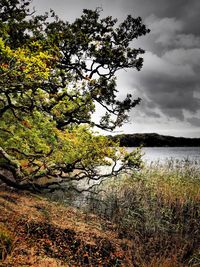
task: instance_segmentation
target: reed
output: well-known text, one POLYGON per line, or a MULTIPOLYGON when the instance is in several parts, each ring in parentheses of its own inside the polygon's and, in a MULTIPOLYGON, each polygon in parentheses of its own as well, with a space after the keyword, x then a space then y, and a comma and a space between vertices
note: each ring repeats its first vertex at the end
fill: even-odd
POLYGON ((96 200, 91 200, 89 205, 91 210, 112 221, 117 225, 120 238, 125 237, 131 239, 131 253, 133 266, 200 266, 200 167, 199 162, 179 161, 174 161, 170 160, 165 165, 158 163, 146 166, 142 170, 131 175, 125 175, 117 180, 115 179, 103 185, 102 192, 96 200))

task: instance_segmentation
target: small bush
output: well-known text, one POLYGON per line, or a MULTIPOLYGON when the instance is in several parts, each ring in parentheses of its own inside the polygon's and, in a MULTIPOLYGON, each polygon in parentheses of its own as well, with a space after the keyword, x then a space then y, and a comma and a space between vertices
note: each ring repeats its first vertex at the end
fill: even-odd
POLYGON ((0 226, 0 260, 5 260, 5 259, 10 252, 11 252, 13 244, 13 239, 14 241, 13 235, 7 228, 1 225, 0 226))

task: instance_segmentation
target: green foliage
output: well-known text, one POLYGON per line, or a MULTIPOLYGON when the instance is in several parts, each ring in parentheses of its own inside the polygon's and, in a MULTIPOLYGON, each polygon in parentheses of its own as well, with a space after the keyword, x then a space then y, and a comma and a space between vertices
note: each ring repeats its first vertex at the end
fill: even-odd
MULTIPOLYGON (((123 152, 121 156, 116 156, 117 145, 105 138, 92 133, 92 126, 107 130, 113 130, 127 120, 129 110, 139 103, 140 99, 133 100, 130 94, 123 101, 118 100, 116 86, 116 72, 121 69, 132 68, 141 69, 143 60, 139 55, 145 52, 141 49, 132 48, 131 42, 135 39, 150 32, 142 23, 141 18, 134 19, 130 16, 118 26, 115 25, 117 21, 111 17, 101 18, 99 9, 93 10, 84 10, 82 16, 70 24, 59 19, 53 11, 40 16, 35 15, 29 8, 30 0, 3 0, 0 4, 0 22, 1 28, 0 51, 0 145, 2 149, 0 157, 7 159, 10 155, 14 161, 18 161, 19 167, 17 171, 12 170, 12 175, 16 176, 24 183, 37 185, 33 182, 44 176, 49 178, 68 177, 76 170, 75 178, 80 179, 87 177, 97 180, 98 175, 97 166, 110 164, 120 158, 123 164, 119 171, 129 168, 138 168, 140 164, 140 154, 128 155, 123 152), (99 121, 93 121, 92 117, 97 105, 102 106, 105 110, 99 121)), ((4 162, 3 167, 9 169, 4 162)), ((118 173, 113 168, 113 172, 118 173)))

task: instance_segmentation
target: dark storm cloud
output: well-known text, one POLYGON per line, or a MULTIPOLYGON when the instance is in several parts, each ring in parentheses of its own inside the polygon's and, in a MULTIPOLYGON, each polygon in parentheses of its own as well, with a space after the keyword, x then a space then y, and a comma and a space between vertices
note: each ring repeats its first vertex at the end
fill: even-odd
POLYGON ((158 107, 161 112, 171 117, 175 117, 181 120, 184 120, 184 111, 188 111, 192 113, 198 112, 200 105, 200 100, 197 95, 199 89, 200 79, 199 75, 200 61, 200 49, 194 51, 190 50, 184 50, 185 56, 182 56, 183 50, 178 49, 166 53, 161 57, 149 52, 146 56, 146 63, 141 73, 135 75, 135 80, 134 87, 139 88, 138 93, 139 94, 141 90, 147 101, 154 103, 154 107, 158 107), (178 56, 174 59, 173 53, 174 53, 178 56), (191 58, 193 54, 195 58, 191 58))
POLYGON ((200 118, 194 117, 192 117, 188 119, 188 122, 192 125, 199 127, 200 127, 200 118))
POLYGON ((152 14, 153 14, 158 17, 163 18, 175 18, 184 22, 185 26, 185 31, 191 33, 199 33, 200 31, 199 25, 200 19, 199 13, 200 11, 200 1, 198 0, 150 0, 152 1, 146 0, 130 0, 128 1, 124 1, 123 5, 128 7, 130 11, 130 9, 135 10, 143 17, 147 17, 152 14))
MULTIPOLYGON (((145 0, 140 0, 141 5, 146 3, 145 22, 152 31, 145 40, 145 47, 147 51, 144 64, 143 70, 139 73, 134 74, 134 87, 138 89, 138 94, 141 90, 145 97, 145 101, 153 104, 160 112, 168 117, 175 118, 183 121, 187 121, 193 125, 199 126, 195 117, 192 119, 187 119, 187 114, 197 114, 200 109, 200 98, 197 96, 200 91, 200 79, 199 75, 200 71, 200 30, 198 26, 200 21, 200 1, 185 1, 181 0, 171 1, 159 1, 159 7, 156 6, 157 0, 150 1, 151 5, 145 0)), ((137 42, 142 46, 142 43, 137 42)))

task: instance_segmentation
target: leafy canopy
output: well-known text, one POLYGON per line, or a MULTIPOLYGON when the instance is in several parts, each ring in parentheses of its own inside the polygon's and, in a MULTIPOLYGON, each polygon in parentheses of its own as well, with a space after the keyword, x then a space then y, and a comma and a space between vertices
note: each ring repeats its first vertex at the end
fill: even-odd
POLYGON ((136 151, 128 155, 124 150, 120 151, 115 144, 105 137, 96 135, 92 131, 93 126, 106 130, 114 130, 117 126, 121 126, 128 119, 128 112, 139 103, 141 99, 133 99, 129 93, 124 100, 119 101, 116 86, 116 74, 118 70, 132 68, 141 69, 143 60, 139 55, 145 52, 140 48, 133 48, 132 41, 140 36, 144 35, 150 31, 143 25, 140 17, 136 18, 128 16, 126 20, 117 26, 117 20, 111 17, 101 18, 99 9, 93 10, 83 10, 83 14, 72 23, 66 22, 58 18, 51 9, 50 14, 36 15, 30 9, 30 0, 2 0, 0 4, 0 144, 0 179, 10 185, 20 188, 45 188, 52 184, 63 185, 72 180, 80 180, 85 178, 97 180, 133 168, 139 167, 140 161, 140 156, 136 151), (102 175, 98 171, 98 166, 111 164, 111 160, 115 163, 110 173, 102 175), (99 121, 93 121, 92 116, 98 104, 105 110, 99 121), (118 168, 116 163, 120 158, 122 163, 118 168), (45 183, 40 182, 45 176, 45 183))

